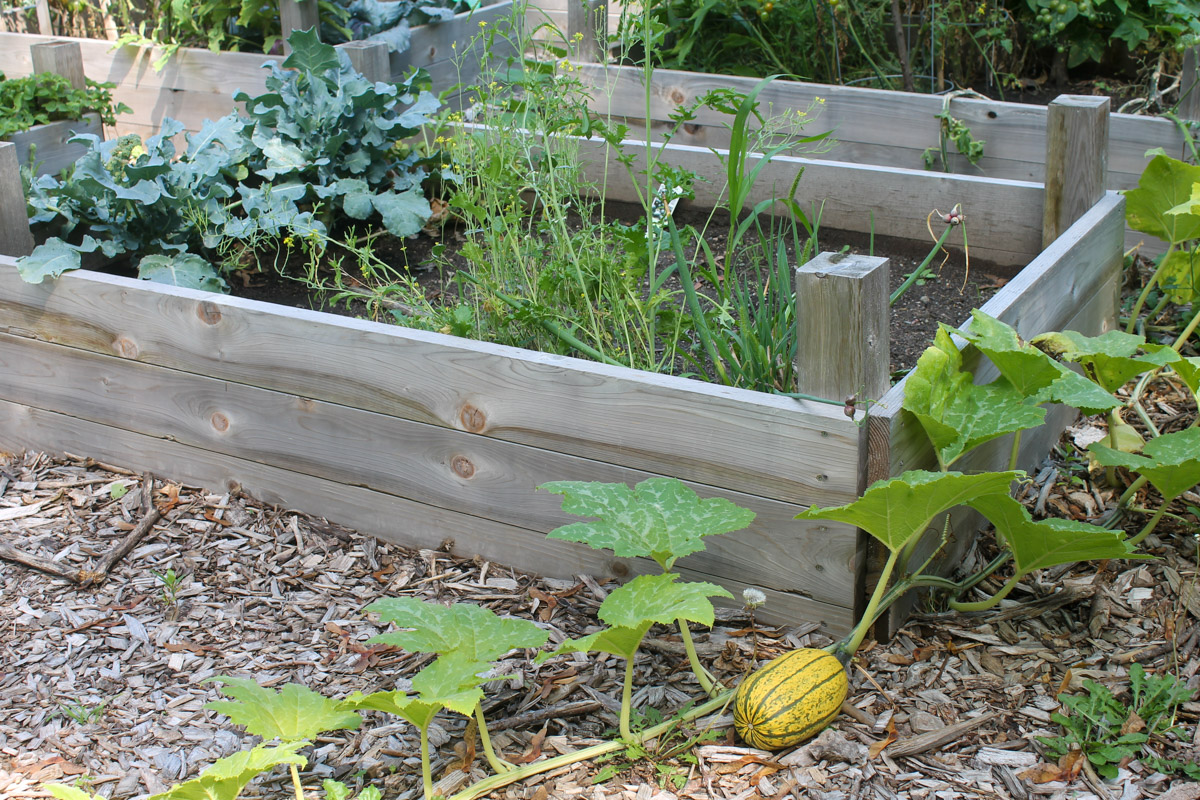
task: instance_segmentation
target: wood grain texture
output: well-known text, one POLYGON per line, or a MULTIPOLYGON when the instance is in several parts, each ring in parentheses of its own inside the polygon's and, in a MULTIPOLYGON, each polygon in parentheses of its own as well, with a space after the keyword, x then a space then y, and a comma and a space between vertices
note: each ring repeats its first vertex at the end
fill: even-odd
POLYGON ((7 140, 16 146, 16 157, 21 166, 28 166, 31 162, 35 164, 37 174, 56 174, 72 164, 88 150, 87 143, 69 141, 75 134, 92 134, 104 139, 104 130, 99 115, 92 113, 79 120, 65 120, 36 126, 26 131, 10 135, 7 140))
MULTIPOLYGON (((543 534, 284 469, 224 455, 165 439, 158 439, 61 414, 0 400, 0 450, 34 449, 53 453, 81 453, 140 471, 148 469, 184 483, 220 491, 241 490, 268 503, 334 520, 364 533, 408 547, 446 547, 455 555, 480 557, 547 576, 569 579, 580 573, 621 580, 660 571, 653 562, 621 559, 580 546, 549 539, 543 534)), ((852 609, 814 601, 803 594, 765 588, 769 603, 756 614, 763 621, 792 624, 807 620, 820 621, 834 637, 842 635, 853 625, 852 609)), ((738 597, 745 585, 692 568, 690 556, 679 562, 680 571, 688 579, 718 581, 738 597)))
POLYGON ((890 387, 889 364, 889 263, 887 258, 824 252, 795 270, 797 336, 797 392, 834 400, 857 397, 860 402, 883 396, 890 387))
POLYGON ((305 31, 312 30, 319 33, 319 13, 317 0, 279 0, 279 12, 282 34, 284 55, 291 54, 291 48, 287 41, 288 36, 295 31, 305 31))
MULTIPOLYGON (((645 472, 338 405, 0 333, 0 372, 7 377, 0 393, 2 399, 302 473, 544 533, 576 519, 560 511, 561 497, 534 490, 551 479, 635 483, 652 476, 645 472)), ((696 557, 697 568, 727 573, 749 583, 802 590, 815 599, 852 605, 847 583, 854 569, 855 533, 845 526, 795 521, 804 507, 693 484, 700 494, 722 496, 757 513, 755 524, 736 538, 711 539, 709 551, 696 557)))
POLYGON ((10 142, 0 141, 0 256, 18 257, 31 253, 34 246, 33 236, 30 232, 22 181, 20 176, 17 152, 17 146, 10 142))
POLYGON ((83 66, 82 54, 78 42, 57 41, 35 44, 30 47, 32 67, 35 73, 50 72, 67 78, 74 89, 81 90, 86 88, 85 74, 83 66))
POLYGON ((1109 98, 1063 95, 1050 102, 1047 115, 1046 171, 1042 245, 1047 247, 1104 195, 1107 177, 1109 98))
POLYGON ((337 45, 337 48, 345 52, 354 68, 368 80, 374 82, 389 82, 391 78, 391 71, 388 47, 384 42, 373 42, 355 41, 337 45))
POLYGON ((1200 46, 1194 46, 1187 49, 1184 54, 1179 91, 1179 101, 1177 113, 1180 118, 1200 121, 1200 46))
MULTIPOLYGON (((942 110, 943 98, 883 90, 781 81, 773 82, 759 95, 763 110, 776 114, 789 110, 810 111, 809 134, 830 130, 837 142, 822 159, 921 169, 923 150, 938 144, 938 121, 934 116, 942 110)), ((960 156, 951 156, 955 173, 1043 183, 1047 110, 1041 106, 957 97, 950 104, 951 113, 970 127, 974 136, 985 142, 985 155, 976 167, 960 156)), ((1133 188, 1148 161, 1145 151, 1157 146, 1178 157, 1184 153, 1184 137, 1168 119, 1113 113, 1110 124, 1108 189, 1133 188)), ((656 69, 650 90, 652 128, 659 137, 667 132, 670 113, 716 88, 729 88, 746 94, 756 84, 755 79, 656 69)), ((579 73, 592 90, 592 105, 597 111, 620 119, 645 120, 645 89, 642 73, 632 68, 581 65, 579 73)), ((729 117, 702 107, 695 119, 675 133, 673 142, 704 147, 727 147, 729 117)))
MULTIPOLYGON (((136 133, 144 137, 157 133, 166 116, 181 121, 188 131, 198 131, 206 119, 217 119, 234 109, 233 93, 240 88, 252 96, 263 93, 269 72, 261 67, 268 61, 281 62, 284 57, 242 52, 212 52, 206 49, 180 48, 159 73, 150 66, 161 55, 157 49, 128 46, 116 48, 108 41, 9 33, 0 33, 0 71, 12 77, 33 73, 30 45, 57 42, 78 43, 86 75, 93 80, 118 84, 112 93, 114 102, 124 102, 133 112, 118 117, 117 134, 136 133)), ((494 23, 513 18, 512 2, 501 2, 474 12, 463 12, 447 22, 413 28, 411 49, 388 56, 393 81, 405 78, 415 67, 428 68, 436 90, 446 89, 461 81, 472 81, 478 74, 478 60, 464 56, 462 43, 457 54, 451 44, 459 39, 466 42, 479 31, 479 21, 494 23)))
POLYGON ((834 407, 420 331, 82 271, 63 275, 56 283, 32 286, 21 281, 9 261, 0 260, 0 328, 12 333, 234 381, 559 452, 800 504, 848 502, 857 488, 857 428, 834 407))
MULTIPOLYGON (((1042 187, 1037 184, 783 156, 775 156, 751 191, 748 206, 769 198, 786 196, 797 175, 802 175, 795 198, 815 218, 819 213, 822 227, 928 242, 927 213, 936 208, 948 209, 959 202, 968 220, 979 220, 969 231, 972 254, 1005 266, 1026 266, 1041 249, 1042 187)), ((646 160, 645 143, 627 140, 621 147, 634 157, 631 172, 614 165, 611 147, 602 141, 584 140, 577 142, 577 153, 585 176, 596 185, 603 185, 607 199, 638 203, 638 196, 631 175, 641 181, 646 160)), ((719 202, 726 180, 724 166, 711 149, 671 144, 660 147, 658 161, 689 170, 699 177, 694 186, 696 206, 709 209, 719 202)), ((761 156, 751 154, 747 160, 747 172, 761 156)))

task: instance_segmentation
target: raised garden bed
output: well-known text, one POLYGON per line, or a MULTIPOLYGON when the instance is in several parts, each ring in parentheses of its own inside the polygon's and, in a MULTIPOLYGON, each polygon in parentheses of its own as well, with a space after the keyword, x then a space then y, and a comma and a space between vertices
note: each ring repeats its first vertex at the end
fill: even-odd
MULTIPOLYGON (((115 83, 113 100, 127 104, 133 111, 118 118, 117 134, 136 133, 144 138, 156 133, 167 116, 183 123, 186 130, 197 131, 206 119, 218 119, 230 111, 232 91, 240 88, 253 96, 265 91, 265 61, 282 61, 284 57, 240 52, 216 52, 195 48, 180 48, 159 72, 151 68, 158 55, 155 49, 129 46, 114 48, 113 42, 0 32, 0 72, 15 77, 33 73, 30 45, 52 42, 78 42, 87 75, 96 80, 115 83)), ((506 25, 513 15, 511 0, 490 5, 474 12, 463 13, 446 22, 413 28, 409 50, 388 55, 386 46, 352 42, 342 46, 350 50, 366 50, 371 54, 362 59, 378 65, 368 71, 366 63, 357 62, 358 69, 376 80, 400 80, 418 67, 427 71, 437 92, 461 83, 468 84, 478 76, 478 57, 473 58, 468 46, 481 24, 506 25)))
POLYGON ((6 140, 16 146, 16 155, 21 166, 28 166, 32 162, 36 164, 38 174, 55 174, 73 164, 87 149, 85 144, 69 141, 77 134, 89 134, 104 138, 103 126, 98 114, 88 114, 79 120, 64 120, 36 126, 28 130, 10 135, 6 140))
MULTIPOLYGON (((820 111, 814 127, 832 131, 836 144, 823 158, 834 161, 923 170, 923 153, 939 144, 940 122, 936 115, 943 112, 947 98, 903 92, 776 80, 759 95, 761 103, 777 114, 791 109, 806 111, 815 104, 820 111)), ((969 127, 974 137, 985 142, 985 153, 975 166, 949 146, 949 167, 953 173, 1008 180, 1043 182, 1046 175, 1048 109, 1042 106, 960 97, 948 101, 951 114, 969 127)), ((1108 116, 1107 190, 1133 189, 1150 159, 1145 152, 1158 146, 1177 159, 1188 155, 1186 140, 1177 125, 1166 118, 1113 113, 1108 116)), ((726 88, 745 93, 755 85, 756 79, 659 69, 651 73, 650 135, 660 137, 673 127, 669 115, 713 89, 726 88)), ((593 107, 599 113, 627 123, 634 131, 645 130, 645 88, 641 69, 606 65, 580 65, 578 74, 592 89, 593 107)), ((673 143, 719 148, 728 144, 728 132, 719 113, 700 107, 695 118, 672 137, 673 143)), ((1126 238, 1126 249, 1143 242, 1146 237, 1131 231, 1126 238)))
MULTIPOLYGON (((797 400, 347 318, 83 271, 35 286, 21 282, 11 258, 0 258, 0 364, 7 377, 0 391, 0 447, 82 453, 211 487, 240 488, 262 499, 323 516, 396 542, 475 555, 559 578, 583 572, 621 579, 658 568, 545 538, 546 532, 569 521, 555 496, 534 491, 544 481, 566 479, 634 482, 654 473, 682 478, 703 495, 721 495, 757 512, 756 524, 681 562, 683 572, 739 590, 750 585, 767 591, 763 619, 820 621, 833 635, 847 631, 858 617, 868 565, 865 538, 849 526, 792 519, 807 506, 848 503, 873 479, 922 465, 928 454, 917 426, 898 410, 903 384, 886 390, 886 340, 877 333, 878 306, 819 308, 801 318, 816 331, 834 331, 803 365, 800 391, 838 400, 865 383, 876 402, 867 420, 860 406, 852 420, 841 405, 797 400)), ((822 226, 924 241, 926 209, 960 203, 971 220, 972 256, 1025 269, 983 307, 1025 335, 1068 327, 1095 334, 1112 324, 1121 262, 1122 198, 1097 188, 1103 175, 1086 149, 1058 147, 1050 155, 1073 180, 1051 184, 1049 200, 1040 184, 776 157, 770 180, 785 187, 803 169, 798 200, 824 205, 822 226), (1063 231, 1044 250, 1044 231, 1063 231)), ((720 169, 714 154, 700 147, 673 146, 662 157, 703 177, 720 169)), ((1056 442, 1067 415, 1059 411, 1043 429, 1022 439, 1027 466, 1056 442)), ((580 154, 588 170, 607 170, 610 153, 594 142, 580 154)), ((825 259, 813 272, 818 280, 862 262, 825 259)), ((631 200, 632 189, 610 171, 606 197, 631 200)), ((715 203, 710 184, 697 181, 698 204, 715 203)), ((983 451, 969 468, 984 468, 992 451, 983 451)))

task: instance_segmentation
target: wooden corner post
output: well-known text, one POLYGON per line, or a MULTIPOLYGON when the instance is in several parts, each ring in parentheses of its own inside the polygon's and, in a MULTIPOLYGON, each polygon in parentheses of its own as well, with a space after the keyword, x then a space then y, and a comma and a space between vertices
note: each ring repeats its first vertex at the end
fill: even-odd
POLYGON ((571 47, 577 58, 592 62, 603 63, 608 33, 608 21, 607 0, 567 0, 567 33, 571 47))
POLYGON ((1110 98, 1104 97, 1061 95, 1048 105, 1045 171, 1045 197, 1043 221, 1043 248, 1048 246, 1104 196, 1107 177, 1108 149, 1108 127, 1110 98))
POLYGON ((796 360, 799 392, 831 400, 844 400, 848 397, 878 399, 889 390, 889 263, 887 258, 824 252, 797 269, 796 276, 798 342, 796 360))
POLYGON ((284 41, 284 53, 290 55, 291 49, 287 42, 288 36, 294 31, 312 29, 319 34, 319 23, 318 0, 280 0, 280 17, 282 34, 284 41))
POLYGON ((30 231, 23 187, 20 176, 17 154, 17 146, 9 142, 0 142, 0 255, 17 257, 30 254, 34 246, 33 236, 30 231))
POLYGON ((86 85, 81 47, 78 42, 57 41, 30 45, 30 51, 34 73, 49 72, 64 76, 69 80, 73 88, 80 90, 85 89, 86 85))
POLYGON ((1200 121, 1200 46, 1194 46, 1185 50, 1181 73, 1179 94, 1180 100, 1176 110, 1179 117, 1186 120, 1200 121))
POLYGON ((354 68, 368 80, 375 82, 392 82, 389 51, 386 42, 351 41, 336 46, 346 52, 354 68))

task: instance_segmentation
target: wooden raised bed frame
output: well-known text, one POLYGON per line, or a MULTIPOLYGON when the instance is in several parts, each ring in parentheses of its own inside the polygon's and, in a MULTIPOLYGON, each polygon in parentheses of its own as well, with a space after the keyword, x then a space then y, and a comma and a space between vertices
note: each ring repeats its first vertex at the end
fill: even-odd
MULTIPOLYGON (((206 119, 218 119, 232 110, 234 90, 242 89, 252 96, 263 93, 269 72, 261 67, 267 61, 282 61, 284 57, 242 52, 216 52, 195 48, 179 48, 159 73, 150 67, 159 55, 155 48, 115 47, 112 41, 45 36, 21 33, 0 33, 0 71, 13 78, 35 72, 30 49, 32 45, 69 42, 79 44, 86 73, 93 80, 115 83, 113 101, 124 102, 133 112, 117 117, 116 134, 137 133, 144 138, 157 132, 166 116, 182 122, 186 130, 198 131, 206 119)), ((470 84, 479 74, 479 61, 467 49, 481 22, 501 26, 513 18, 512 0, 505 0, 444 22, 413 28, 410 48, 406 52, 388 54, 386 45, 355 42, 345 45, 360 71, 376 80, 403 80, 415 67, 427 70, 437 92, 461 83, 470 84)), ((290 23, 305 28, 303 21, 290 23)))
MULTIPOLYGON (((680 561, 685 575, 719 582, 735 593, 750 585, 767 592, 764 620, 821 622, 833 635, 850 629, 860 610, 868 570, 867 537, 845 525, 792 519, 809 504, 834 505, 852 501, 870 480, 930 463, 930 452, 916 424, 899 410, 903 383, 879 398, 870 417, 847 418, 841 408, 303 310, 82 271, 37 286, 21 282, 11 258, 0 259, 0 448, 79 453, 219 490, 240 489, 269 502, 319 515, 404 545, 440 548, 558 577, 584 573, 620 579, 657 567, 546 538, 545 532, 573 519, 560 511, 558 497, 534 490, 543 481, 566 479, 634 482, 653 474, 680 477, 704 496, 722 496, 756 511, 758 519, 747 531, 708 540, 708 550, 680 561)), ((1043 207, 1072 208, 1061 185, 1048 205, 1041 185, 780 157, 770 171, 782 186, 801 168, 804 202, 825 202, 825 226, 864 229, 869 208, 892 235, 925 241, 925 209, 962 203, 969 218, 977 205, 990 209, 971 232, 978 250, 1028 265, 983 307, 1027 335, 1069 327, 1094 334, 1112 325, 1121 263, 1123 198, 1096 188, 1103 164, 1085 156, 1103 144, 1103 117, 1085 108, 1087 148, 1061 148, 1051 159, 1085 167, 1081 213, 1051 221, 1064 232, 1042 249, 1043 207)), ((1037 461, 1057 438, 1070 412, 1058 410, 1045 427, 1022 439, 1026 465, 1037 461)), ((702 173, 719 172, 714 155, 697 147, 665 150, 663 157, 702 173)), ((592 142, 580 154, 590 170, 607 168, 608 156, 592 142)), ((618 200, 633 193, 615 168, 609 175, 609 194, 618 200)), ((967 468, 985 469, 1005 446, 978 454, 967 468)), ((847 309, 826 309, 829 326, 847 325, 847 309)), ((1067 102, 1051 113, 1074 117, 1080 109, 1067 102)))

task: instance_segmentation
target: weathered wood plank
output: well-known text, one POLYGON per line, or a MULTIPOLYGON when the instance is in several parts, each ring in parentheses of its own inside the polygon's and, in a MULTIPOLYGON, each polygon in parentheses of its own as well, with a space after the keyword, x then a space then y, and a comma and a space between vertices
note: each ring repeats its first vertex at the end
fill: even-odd
POLYGON ((1108 98, 1063 95, 1053 100, 1048 108, 1045 162, 1046 170, 1043 230, 1043 246, 1049 245, 1104 195, 1107 177, 1108 125, 1110 102, 1108 98))
POLYGON ((65 274, 52 284, 28 285, 19 279, 9 259, 0 259, 0 330, 188 371, 542 448, 795 503, 847 502, 857 487, 857 429, 839 408, 431 333, 83 271, 65 274), (762 458, 768 452, 781 453, 777 462, 762 458))
MULTIPOLYGON (((816 103, 815 116, 806 129, 810 134, 831 129, 837 142, 823 159, 921 169, 924 149, 938 145, 938 122, 935 115, 942 110, 943 98, 883 90, 781 81, 775 81, 758 96, 763 107, 777 114, 787 110, 806 111, 816 103)), ((986 142, 984 157, 975 168, 960 156, 951 156, 955 173, 1036 182, 1044 181, 1046 108, 1032 105, 958 98, 951 101, 951 112, 970 127, 975 137, 986 142)), ((1113 113, 1110 124, 1108 189, 1132 188, 1148 161, 1145 150, 1159 146, 1180 157, 1185 149, 1183 137, 1168 119, 1113 113)), ((745 94, 756 83, 754 79, 657 69, 653 74, 650 112, 656 134, 665 133, 670 113, 715 88, 732 88, 745 94)), ((645 119, 645 92, 642 72, 629 68, 580 65, 578 74, 592 89, 592 106, 601 113, 634 120, 645 119)), ((728 146, 727 115, 701 108, 696 119, 675 134, 675 143, 718 148, 728 146)))
POLYGON ((797 391, 814 396, 836 400, 856 397, 860 402, 880 397, 890 388, 889 363, 889 263, 887 258, 823 252, 796 270, 797 391))
POLYGON ((37 174, 56 174, 72 164, 87 151, 87 144, 69 141, 75 134, 91 134, 104 138, 103 126, 98 114, 87 114, 82 120, 65 120, 37 126, 23 132, 11 134, 7 140, 16 146, 16 155, 21 166, 27 166, 32 162, 37 166, 37 174))
POLYGON ((77 42, 56 41, 54 42, 35 44, 30 47, 33 72, 50 72, 67 78, 74 89, 81 90, 86 89, 86 83, 81 51, 77 42))
MULTIPOLYGON (((447 547, 455 555, 473 555, 552 577, 568 579, 580 573, 624 580, 636 574, 658 572, 655 564, 619 558, 577 545, 551 540, 543 534, 287 470, 110 427, 69 416, 0 400, 0 448, 11 450, 26 448, 56 453, 80 453, 141 471, 147 469, 185 483, 223 491, 240 490, 269 503, 325 517, 368 534, 409 547, 447 547)), ((764 621, 793 624, 805 620, 821 621, 833 636, 843 635, 853 624, 853 609, 815 601, 799 593, 763 588, 769 601, 757 616, 764 621)), ((720 582, 738 597, 745 584, 692 568, 690 556, 680 561, 680 571, 688 578, 720 582)))
MULTIPOLYGON (((927 235, 926 215, 935 208, 949 209, 959 202, 968 221, 977 221, 970 230, 971 251, 975 256, 1003 265, 1026 265, 1041 249, 1043 187, 1037 184, 919 171, 782 156, 777 156, 754 187, 747 205, 786 195, 797 175, 802 173, 796 197, 802 208, 819 210, 822 227, 923 241, 927 235)), ((605 196, 611 200, 637 202, 638 195, 632 180, 645 169, 646 148, 643 142, 627 141, 621 144, 625 152, 634 154, 632 172, 612 164, 611 147, 603 141, 581 140, 576 144, 582 170, 592 183, 604 186, 605 196)), ((692 171, 699 178, 694 185, 697 206, 710 208, 719 203, 725 182, 725 168, 711 149, 671 144, 658 152, 658 161, 692 171)), ((750 155, 747 164, 748 172, 760 156, 750 155)))
MULTIPOLYGON (((635 483, 651 476, 645 472, 338 405, 0 333, 0 372, 6 376, 0 399, 135 432, 400 497, 412 501, 544 533, 575 520, 560 510, 561 498, 535 489, 551 479, 635 483)), ((698 493, 723 496, 757 514, 755 525, 737 537, 711 541, 708 552, 697 555, 694 568, 725 572, 757 585, 801 589, 816 600, 852 605, 846 582, 854 559, 855 535, 848 527, 795 521, 802 507, 693 484, 698 493)))
POLYGON ((23 256, 33 252, 34 242, 29 226, 22 180, 20 176, 16 144, 0 141, 0 256, 23 256))

